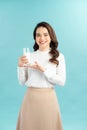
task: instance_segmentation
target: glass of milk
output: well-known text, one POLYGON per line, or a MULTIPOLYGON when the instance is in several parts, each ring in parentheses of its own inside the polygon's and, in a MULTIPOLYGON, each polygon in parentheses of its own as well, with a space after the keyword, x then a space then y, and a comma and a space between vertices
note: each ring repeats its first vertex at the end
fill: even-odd
POLYGON ((28 63, 23 65, 26 66, 30 65, 30 49, 28 48, 23 48, 23 55, 26 56, 27 60, 28 58, 28 63))

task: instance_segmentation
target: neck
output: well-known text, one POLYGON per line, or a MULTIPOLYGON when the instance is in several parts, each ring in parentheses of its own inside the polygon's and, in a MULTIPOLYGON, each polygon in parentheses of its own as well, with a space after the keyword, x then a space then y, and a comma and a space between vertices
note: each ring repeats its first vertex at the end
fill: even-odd
POLYGON ((50 50, 50 47, 46 48, 39 48, 40 51, 45 51, 50 50))

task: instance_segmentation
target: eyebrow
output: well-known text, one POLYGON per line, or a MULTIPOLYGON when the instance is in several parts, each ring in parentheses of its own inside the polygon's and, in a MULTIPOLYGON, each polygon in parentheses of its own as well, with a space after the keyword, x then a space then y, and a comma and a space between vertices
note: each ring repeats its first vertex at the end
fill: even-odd
MULTIPOLYGON (((50 34, 48 32, 46 33, 42 33, 45 34, 50 34)), ((35 34, 39 34, 41 33, 37 33, 35 34)))

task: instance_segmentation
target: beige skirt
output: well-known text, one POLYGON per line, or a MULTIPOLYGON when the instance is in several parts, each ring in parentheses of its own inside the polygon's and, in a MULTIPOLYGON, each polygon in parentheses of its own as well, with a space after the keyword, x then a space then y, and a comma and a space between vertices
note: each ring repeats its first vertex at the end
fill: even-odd
POLYGON ((63 130, 62 125, 61 117, 60 113, 59 106, 55 90, 52 88, 37 88, 29 87, 27 90, 25 95, 24 98, 19 114, 16 130, 63 130))

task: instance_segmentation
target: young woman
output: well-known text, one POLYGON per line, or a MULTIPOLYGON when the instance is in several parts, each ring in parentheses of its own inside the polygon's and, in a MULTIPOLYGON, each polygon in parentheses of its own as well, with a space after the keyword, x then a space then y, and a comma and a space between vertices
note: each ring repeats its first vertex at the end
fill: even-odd
POLYGON ((35 42, 33 47, 35 51, 30 54, 30 64, 26 67, 23 65, 28 63, 28 60, 26 56, 23 56, 19 58, 18 65, 18 79, 20 84, 25 85, 27 86, 27 90, 21 107, 17 124, 17 126, 16 130, 63 130, 59 106, 55 90, 54 86, 56 85, 56 84, 60 86, 64 86, 66 78, 66 69, 64 55, 60 52, 58 50, 58 42, 54 31, 52 27, 46 22, 41 22, 37 24, 34 30, 33 35, 35 42))

